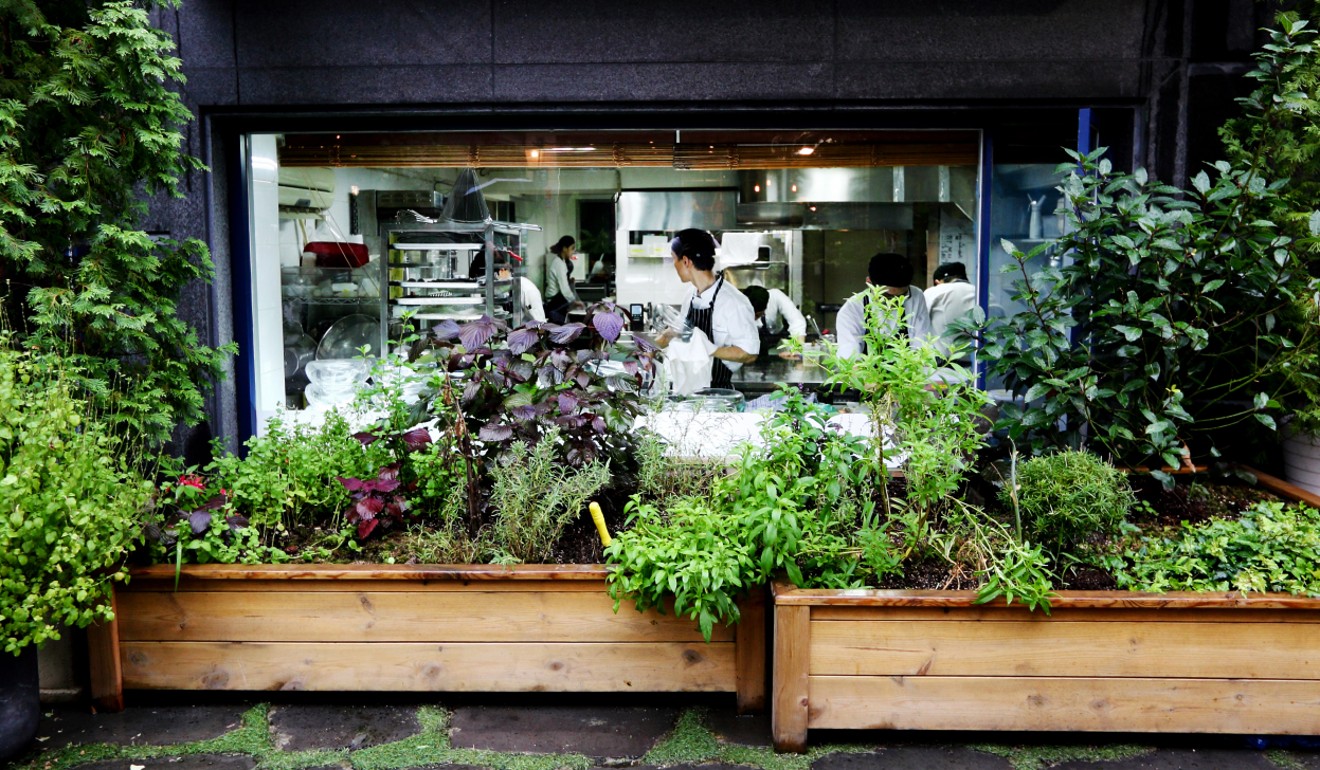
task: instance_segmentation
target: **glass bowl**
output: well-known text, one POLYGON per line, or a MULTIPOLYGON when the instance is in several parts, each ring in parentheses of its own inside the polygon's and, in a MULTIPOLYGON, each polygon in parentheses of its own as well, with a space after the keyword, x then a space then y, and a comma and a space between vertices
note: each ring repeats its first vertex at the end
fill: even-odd
POLYGON ((350 359, 361 355, 361 349, 365 347, 368 355, 376 355, 380 344, 381 327, 379 318, 361 314, 351 314, 343 317, 331 324, 322 337, 318 346, 316 354, 318 360, 343 359, 350 359))

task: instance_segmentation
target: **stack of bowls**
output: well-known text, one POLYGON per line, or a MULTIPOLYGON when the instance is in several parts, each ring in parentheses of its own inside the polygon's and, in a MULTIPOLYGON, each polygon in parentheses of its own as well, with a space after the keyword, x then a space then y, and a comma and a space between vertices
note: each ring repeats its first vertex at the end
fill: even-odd
POLYGON ((368 373, 368 362, 360 359, 328 359, 306 362, 305 369, 309 382, 304 394, 309 406, 333 406, 351 402, 360 386, 364 383, 368 373))

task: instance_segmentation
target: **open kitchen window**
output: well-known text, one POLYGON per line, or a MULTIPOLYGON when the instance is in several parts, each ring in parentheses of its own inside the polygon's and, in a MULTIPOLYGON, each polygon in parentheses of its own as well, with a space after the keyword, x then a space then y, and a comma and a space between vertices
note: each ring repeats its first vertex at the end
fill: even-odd
POLYGON ((962 261, 977 282, 980 132, 967 130, 823 131, 681 130, 344 134, 253 134, 248 136, 251 302, 251 398, 257 426, 278 409, 312 413, 348 399, 366 371, 357 360, 388 348, 406 312, 420 325, 490 313, 517 324, 524 316, 520 277, 545 291, 548 247, 567 234, 578 242, 574 275, 584 301, 610 297, 623 307, 681 303, 684 289, 666 258, 672 233, 691 226, 710 230, 722 241, 721 265, 734 283, 781 289, 811 318, 810 332, 830 332, 838 306, 864 286, 867 260, 879 250, 908 254, 921 287, 939 262, 962 261))

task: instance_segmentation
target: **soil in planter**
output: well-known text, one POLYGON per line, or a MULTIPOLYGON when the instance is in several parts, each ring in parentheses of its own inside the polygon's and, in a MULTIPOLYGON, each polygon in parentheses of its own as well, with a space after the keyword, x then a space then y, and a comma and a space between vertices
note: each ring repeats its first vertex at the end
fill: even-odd
MULTIPOLYGON (((1217 517, 1234 517, 1259 500, 1279 499, 1272 493, 1234 479, 1181 478, 1174 488, 1166 489, 1156 480, 1146 476, 1132 476, 1131 482, 1141 504, 1129 515, 1130 522, 1151 533, 1175 529, 1184 521, 1194 523, 1217 517)), ((904 574, 885 581, 875 587, 888 589, 975 590, 979 584, 975 570, 968 565, 951 565, 942 560, 933 558, 905 563, 904 574)), ((552 551, 550 563, 589 564, 603 562, 603 548, 591 518, 585 513, 570 520, 552 551)), ((369 563, 416 563, 421 560, 410 548, 410 542, 397 531, 369 540, 358 553, 345 552, 345 561, 369 563)), ((1068 590, 1109 590, 1118 587, 1112 576, 1097 568, 1076 566, 1061 573, 1057 588, 1068 590)), ((625 480, 605 490, 596 499, 601 504, 610 532, 617 535, 626 522, 624 510, 634 487, 625 480)), ((986 480, 972 480, 964 491, 969 500, 988 509, 997 508, 997 487, 986 480)), ((902 478, 890 481, 889 494, 901 498, 904 494, 902 478)))

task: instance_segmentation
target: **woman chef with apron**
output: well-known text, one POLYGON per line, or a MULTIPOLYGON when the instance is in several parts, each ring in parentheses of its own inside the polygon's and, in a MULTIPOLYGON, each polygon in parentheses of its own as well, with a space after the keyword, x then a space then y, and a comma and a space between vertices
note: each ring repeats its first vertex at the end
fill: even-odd
MULTIPOLYGON (((680 280, 693 286, 680 313, 690 328, 701 329, 717 347, 713 354, 711 387, 732 388, 732 374, 744 364, 754 362, 760 349, 760 342, 755 315, 750 301, 735 287, 714 274, 715 254, 718 245, 711 233, 698 229, 688 229, 679 232, 670 244, 676 271, 680 280)), ((660 347, 666 347, 679 332, 669 328, 656 340, 660 347)))

